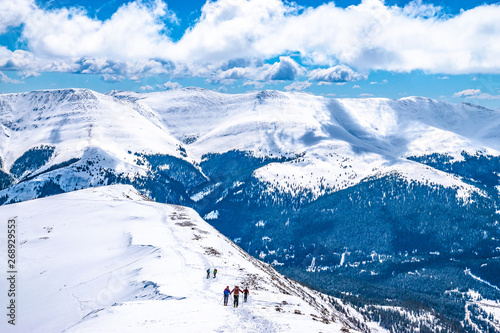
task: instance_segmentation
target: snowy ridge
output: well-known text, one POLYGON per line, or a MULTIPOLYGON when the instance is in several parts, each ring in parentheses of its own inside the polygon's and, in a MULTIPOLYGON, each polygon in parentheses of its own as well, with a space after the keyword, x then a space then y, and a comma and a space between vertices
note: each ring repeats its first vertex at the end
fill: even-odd
MULTIPOLYGON (((8 327, 9 332, 146 332, 298 332, 315 331, 328 332, 381 330, 374 323, 363 324, 363 317, 337 300, 337 309, 328 301, 326 296, 302 286, 280 275, 270 266, 251 257, 205 222, 191 209, 151 202, 129 186, 120 185, 94 188, 0 207, 0 219, 16 218, 17 224, 18 258, 18 321, 15 328, 8 327), (248 287, 250 291, 249 301, 236 308, 222 306, 222 292, 226 285, 248 287), (206 279, 207 268, 218 268, 217 278, 206 279), (350 318, 338 311, 339 306, 350 318)), ((0 330, 6 331, 6 321, 2 321, 0 330)), ((1 288, 6 290, 6 280, 2 279, 1 288)))
POLYGON ((38 91, 27 93, 0 95, 0 120, 1 126, 0 155, 3 160, 3 168, 7 171, 18 157, 31 148, 43 145, 56 146, 55 156, 46 167, 75 158, 80 158, 88 148, 98 147, 123 163, 118 163, 117 167, 127 168, 132 162, 127 151, 162 152, 177 156, 176 146, 179 142, 172 137, 151 112, 139 106, 85 89, 57 90, 38 91))
POLYGON ((300 164, 295 161, 268 166, 256 172, 256 176, 277 190, 298 193, 302 190, 311 191, 316 198, 326 190, 338 190, 357 184, 365 177, 397 173, 413 181, 456 187, 466 197, 475 189, 459 179, 407 160, 406 157, 435 153, 446 154, 460 161, 462 151, 498 156, 500 147, 497 134, 500 130, 500 112, 468 104, 451 104, 420 97, 411 97, 395 100, 379 98, 353 99, 330 99, 303 93, 287 93, 275 91, 263 91, 244 94, 229 95, 193 88, 154 93, 141 94, 125 92, 112 93, 116 98, 131 99, 140 104, 151 108, 175 137, 189 144, 187 148, 188 155, 200 162, 202 155, 211 152, 222 153, 231 150, 251 151, 257 156, 285 156, 304 155, 300 164))
POLYGON ((465 200, 477 189, 458 178, 409 160, 408 157, 434 153, 445 154, 458 161, 464 152, 499 156, 500 112, 468 104, 450 104, 419 97, 413 97, 396 100, 378 98, 358 99, 330 99, 303 93, 289 93, 274 91, 264 91, 230 95, 197 88, 188 88, 147 94, 114 91, 105 95, 85 89, 48 90, 26 93, 0 95, 0 155, 3 171, 8 173, 15 162, 26 152, 37 147, 54 147, 54 153, 48 162, 36 170, 29 170, 15 177, 15 183, 44 174, 34 180, 0 192, 0 197, 8 195, 11 202, 34 198, 39 185, 55 178, 68 178, 69 182, 59 182, 60 189, 67 191, 103 184, 103 176, 97 171, 87 175, 71 170, 56 170, 49 174, 42 173, 80 158, 81 168, 86 168, 87 159, 95 157, 90 163, 101 165, 106 161, 107 169, 130 178, 141 176, 148 171, 148 166, 139 162, 135 153, 169 155, 187 161, 197 168, 204 155, 210 153, 223 153, 233 150, 247 151, 258 157, 284 157, 287 161, 265 166, 255 171, 254 176, 269 186, 270 191, 289 192, 296 195, 305 192, 311 193, 313 198, 352 186, 369 177, 397 174, 411 181, 456 188, 465 200))

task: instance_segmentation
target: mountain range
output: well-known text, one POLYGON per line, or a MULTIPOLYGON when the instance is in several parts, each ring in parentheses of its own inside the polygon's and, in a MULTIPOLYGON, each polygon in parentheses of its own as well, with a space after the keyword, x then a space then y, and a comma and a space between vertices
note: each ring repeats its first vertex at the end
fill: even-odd
POLYGON ((84 89, 52 90, 0 95, 0 203, 5 205, 51 195, 104 185, 129 184, 154 201, 191 207, 214 227, 252 255, 273 265, 282 273, 342 300, 370 319, 399 332, 439 328, 443 331, 499 330, 498 318, 487 301, 500 297, 500 231, 499 227, 500 111, 469 104, 450 104, 420 97, 409 97, 396 100, 376 98, 360 99, 334 99, 302 93, 263 91, 232 95, 196 88, 188 88, 148 94, 114 91, 106 95, 84 89), (428 316, 434 320, 412 320, 428 316))

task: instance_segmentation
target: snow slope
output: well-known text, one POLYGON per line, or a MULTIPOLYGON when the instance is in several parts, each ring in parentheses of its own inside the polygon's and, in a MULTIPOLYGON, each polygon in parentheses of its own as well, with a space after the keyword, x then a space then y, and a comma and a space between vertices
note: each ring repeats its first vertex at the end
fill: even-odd
MULTIPOLYGON (((17 323, 14 328, 2 320, 0 326, 1 332, 267 332, 340 332, 343 328, 353 332, 360 330, 350 320, 326 301, 326 296, 313 291, 281 276, 270 266, 251 257, 205 222, 191 209, 151 202, 130 186, 118 186, 98 187, 0 207, 0 221, 5 224, 9 218, 15 218, 17 222, 17 323), (237 308, 222 306, 222 292, 226 285, 248 286, 251 293, 248 302, 237 308), (217 278, 206 279, 207 268, 218 268, 217 278)), ((363 322, 362 317, 347 306, 342 307, 354 318, 363 322)), ((1 232, 1 247, 6 249, 6 233, 1 232)), ((7 290, 7 279, 1 279, 0 290, 7 290)), ((377 326, 369 322, 372 331, 377 331, 377 326)))

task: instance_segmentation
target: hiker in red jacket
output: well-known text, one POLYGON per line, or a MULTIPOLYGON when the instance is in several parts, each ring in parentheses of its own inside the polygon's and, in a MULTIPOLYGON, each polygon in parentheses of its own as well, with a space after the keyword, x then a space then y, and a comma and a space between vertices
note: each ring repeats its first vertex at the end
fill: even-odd
POLYGON ((231 294, 233 294, 234 298, 233 308, 234 307, 238 307, 239 299, 239 294, 241 290, 240 290, 238 286, 235 286, 233 290, 232 289, 231 294), (232 293, 234 292, 234 294, 232 293))
POLYGON ((242 291, 244 295, 244 302, 247 302, 247 298, 249 293, 249 291, 247 287, 242 291))

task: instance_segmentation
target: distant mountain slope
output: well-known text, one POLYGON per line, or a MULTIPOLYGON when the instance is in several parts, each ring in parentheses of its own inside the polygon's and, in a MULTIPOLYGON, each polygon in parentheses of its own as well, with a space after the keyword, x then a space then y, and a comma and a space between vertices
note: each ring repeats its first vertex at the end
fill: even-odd
POLYGON ((359 99, 332 99, 301 93, 287 93, 275 91, 265 91, 236 95, 228 95, 197 88, 189 88, 158 93, 141 94, 125 92, 113 92, 111 96, 132 101, 151 108, 175 137, 185 142, 187 154, 199 162, 206 153, 224 153, 231 150, 248 151, 257 156, 294 157, 300 154, 304 155, 298 164, 296 160, 278 165, 272 165, 257 171, 256 176, 270 185, 286 191, 287 184, 321 194, 320 188, 339 190, 356 184, 366 177, 397 172, 408 179, 464 188, 470 193, 471 189, 457 178, 408 161, 405 157, 433 153, 447 154, 459 159, 462 151, 472 152, 481 151, 491 155, 499 156, 500 144, 497 135, 500 129, 500 112, 468 104, 450 104, 417 97, 394 100, 377 98, 359 99), (279 181, 286 176, 287 182, 279 181))
MULTIPOLYGON (((15 217, 17 228, 17 326, 10 327, 4 319, 0 325, 3 332, 175 332, 304 332, 309 331, 336 332, 375 331, 376 325, 370 324, 371 330, 354 310, 336 301, 337 310, 326 297, 283 277, 270 266, 251 257, 205 222, 192 210, 184 207, 160 204, 147 200, 130 186, 112 186, 95 188, 7 206, 0 208, 1 221, 15 217), (236 308, 222 306, 222 292, 226 285, 250 287, 249 301, 236 308), (217 278, 206 279, 206 269, 218 269, 217 278), (357 324, 337 309, 344 310, 357 324)), ((2 279, 1 290, 7 290, 6 279, 2 279)), ((2 233, 2 243, 6 243, 6 234, 2 233)))
MULTIPOLYGON (((0 154, 6 172, 13 167, 18 159, 29 150, 38 147, 54 147, 46 168, 74 158, 81 158, 85 151, 97 147, 119 162, 115 167, 126 170, 131 164, 128 151, 161 152, 180 156, 176 150, 178 143, 152 114, 138 105, 120 101, 114 98, 84 89, 67 89, 65 90, 51 90, 17 94, 0 95, 0 154)), ((19 179, 30 174, 29 172, 18 172, 15 177, 19 179)))

